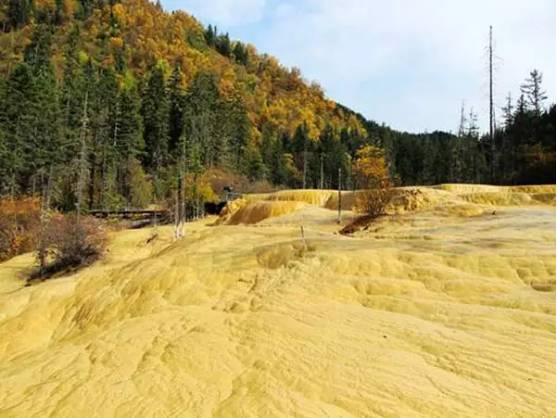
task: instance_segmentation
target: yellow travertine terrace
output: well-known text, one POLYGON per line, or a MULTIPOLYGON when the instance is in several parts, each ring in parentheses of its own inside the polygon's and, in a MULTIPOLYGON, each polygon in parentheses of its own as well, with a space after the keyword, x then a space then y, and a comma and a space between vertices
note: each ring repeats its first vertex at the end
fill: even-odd
MULTIPOLYGON (((249 417, 334 416, 527 416, 546 417, 555 416, 555 186, 502 187, 469 185, 443 185, 400 189, 389 209, 390 215, 350 237, 338 234, 336 191, 300 190, 248 196, 229 204, 220 217, 187 224, 185 239, 173 241, 173 227, 158 227, 158 238, 151 240, 153 229, 114 232, 105 259, 82 271, 25 288, 25 274, 35 261, 30 253, 0 264, 0 416, 119 416, 245 416, 249 417)), ((343 192, 343 224, 351 218, 355 192, 343 192)))

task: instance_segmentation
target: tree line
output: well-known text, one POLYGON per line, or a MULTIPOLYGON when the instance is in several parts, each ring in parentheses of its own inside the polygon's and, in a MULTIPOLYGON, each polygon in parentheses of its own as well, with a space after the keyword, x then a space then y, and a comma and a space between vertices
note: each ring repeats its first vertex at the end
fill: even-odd
POLYGON ((326 126, 317 138, 312 138, 306 124, 299 125, 292 136, 270 124, 262 126, 259 142, 250 141, 253 128, 241 94, 225 98, 219 93, 217 76, 209 72, 198 72, 186 90, 182 88, 183 71, 179 64, 170 69, 165 62, 155 62, 143 78, 80 57, 78 45, 80 35, 77 26, 70 32, 65 48, 61 80, 57 78, 51 59, 51 33, 48 25, 39 25, 24 53, 24 58, 1 83, 0 134, 0 190, 3 195, 47 193, 53 204, 62 210, 102 208, 143 207, 151 202, 172 199, 176 190, 183 191, 186 175, 194 185, 209 168, 220 167, 244 175, 252 181, 266 180, 275 185, 311 188, 338 188, 338 168, 344 172, 341 187, 352 188, 351 167, 357 151, 365 145, 373 144, 384 148, 391 178, 402 185, 435 184, 446 182, 513 184, 554 182, 555 156, 555 105, 544 107, 546 96, 541 87, 541 75, 535 70, 522 86, 522 93, 515 106, 509 97, 504 110, 504 122, 495 132, 495 154, 491 154, 489 136, 480 135, 474 112, 462 112, 457 134, 438 132, 423 134, 402 133, 364 119, 367 133, 326 126))
POLYGON ((350 152, 356 152, 355 146, 366 139, 346 129, 340 130, 327 126, 318 138, 310 138, 308 126, 301 124, 292 136, 270 124, 263 126, 259 143, 251 141, 253 126, 241 95, 223 96, 219 93, 217 75, 199 70, 186 90, 182 86, 183 69, 178 64, 170 68, 165 61, 155 62, 144 77, 136 78, 132 72, 101 64, 80 55, 78 46, 80 34, 77 25, 69 32, 64 51, 61 79, 57 77, 51 54, 52 33, 50 25, 38 25, 24 53, 24 58, 1 83, 0 95, 3 105, 0 109, 0 190, 3 195, 47 193, 55 206, 63 210, 72 210, 78 205, 83 209, 145 206, 149 202, 171 199, 175 190, 183 186, 184 176, 191 174, 193 183, 209 168, 221 167, 244 175, 253 181, 266 179, 274 184, 292 187, 337 187, 337 171, 340 166, 349 174, 350 152))
POLYGON ((366 127, 371 137, 385 149, 390 175, 400 185, 424 185, 444 183, 485 183, 505 185, 518 184, 555 183, 555 103, 546 105, 547 96, 542 87, 542 75, 538 70, 532 70, 528 77, 520 87, 520 94, 515 104, 509 94, 501 111, 502 121, 495 129, 493 143, 488 134, 481 134, 477 122, 477 115, 471 108, 468 112, 462 107, 456 134, 438 131, 429 133, 415 134, 395 131, 386 126, 377 124, 371 121, 365 121, 366 127))

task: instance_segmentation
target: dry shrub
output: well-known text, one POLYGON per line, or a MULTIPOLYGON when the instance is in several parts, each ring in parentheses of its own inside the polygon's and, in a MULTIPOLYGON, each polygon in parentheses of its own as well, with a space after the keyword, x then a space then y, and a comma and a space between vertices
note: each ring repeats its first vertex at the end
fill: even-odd
POLYGON ((25 197, 27 198, 7 199, 0 200, 0 261, 4 261, 16 255, 31 251, 35 248, 40 222, 39 223, 40 211, 40 202, 38 198, 25 197))
POLYGON ((281 189, 280 188, 271 184, 268 180, 259 180, 254 182, 249 183, 242 191, 244 193, 271 193, 281 189))
POLYGON ((80 216, 72 215, 55 215, 48 222, 43 231, 38 248, 39 260, 39 268, 31 277, 49 277, 57 273, 73 269, 77 269, 91 264, 102 256, 106 247, 106 233, 100 222, 96 218, 80 216))
POLYGON ((366 229, 380 216, 386 215, 386 210, 393 197, 395 196, 395 190, 388 185, 387 181, 384 187, 359 191, 357 195, 355 205, 355 210, 362 214, 353 221, 344 227, 340 232, 342 234, 351 234, 362 229, 366 229))
POLYGON ((216 194, 222 194, 224 187, 232 187, 235 192, 242 193, 264 193, 276 191, 278 188, 267 181, 268 180, 250 181, 246 176, 239 174, 220 168, 213 168, 208 170, 207 175, 212 188, 216 194))
POLYGON ((374 219, 378 217, 386 214, 386 210, 395 193, 393 189, 386 183, 383 187, 375 188, 373 189, 363 190, 356 195, 355 210, 358 212, 369 216, 369 217, 374 219))
POLYGON ((213 168, 207 171, 207 176, 209 180, 210 184, 212 188, 216 194, 222 194, 224 187, 232 187, 234 191, 240 191, 244 189, 249 183, 247 177, 241 175, 221 168, 213 168))

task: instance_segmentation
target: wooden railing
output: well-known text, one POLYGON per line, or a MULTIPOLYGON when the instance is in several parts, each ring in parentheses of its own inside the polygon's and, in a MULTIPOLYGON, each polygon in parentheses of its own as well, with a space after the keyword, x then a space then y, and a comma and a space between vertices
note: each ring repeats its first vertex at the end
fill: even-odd
POLYGON ((168 211, 164 210, 146 210, 140 209, 142 210, 90 210, 89 213, 91 215, 99 218, 116 217, 121 217, 125 219, 135 217, 162 217, 168 215, 168 211))

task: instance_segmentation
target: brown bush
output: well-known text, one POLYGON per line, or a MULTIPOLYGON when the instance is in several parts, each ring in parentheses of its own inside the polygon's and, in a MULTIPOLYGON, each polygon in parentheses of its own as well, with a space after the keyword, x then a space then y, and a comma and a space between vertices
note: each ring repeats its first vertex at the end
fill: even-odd
POLYGON ((385 183, 384 187, 380 187, 372 189, 364 190, 360 191, 357 195, 355 204, 355 208, 357 212, 367 215, 373 219, 386 214, 386 209, 394 195, 394 190, 385 183))
POLYGON ((249 183, 242 191, 244 193, 267 193, 276 192, 282 188, 276 186, 272 184, 266 180, 259 180, 254 182, 249 183))
POLYGON ((251 181, 246 176, 232 172, 228 170, 218 168, 214 168, 207 171, 207 177, 212 188, 217 195, 222 195, 224 187, 232 187, 235 192, 240 193, 264 193, 276 191, 278 188, 265 180, 251 181))
POLYGON ((387 185, 389 184, 385 182, 385 187, 371 189, 359 191, 356 198, 355 207, 356 212, 363 214, 347 225, 339 232, 342 234, 348 235, 363 229, 367 229, 377 218, 386 214, 386 209, 395 194, 395 190, 387 185))
POLYGON ((214 168, 207 171, 207 176, 209 180, 210 185, 214 192, 219 195, 223 193, 224 187, 232 187, 234 191, 240 192, 249 184, 249 180, 246 177, 236 173, 231 172, 231 171, 219 168, 214 168))
POLYGON ((16 255, 31 251, 35 248, 40 224, 39 220, 40 216, 40 202, 38 198, 25 197, 27 198, 9 199, 4 199, 0 200, 0 261, 4 261, 16 255))
POLYGON ((37 250, 39 261, 39 268, 33 273, 32 278, 39 277, 49 277, 59 272, 80 268, 91 264, 102 256, 106 247, 106 234, 99 221, 91 217, 78 217, 74 214, 71 215, 55 215, 49 220, 42 233, 37 250))

